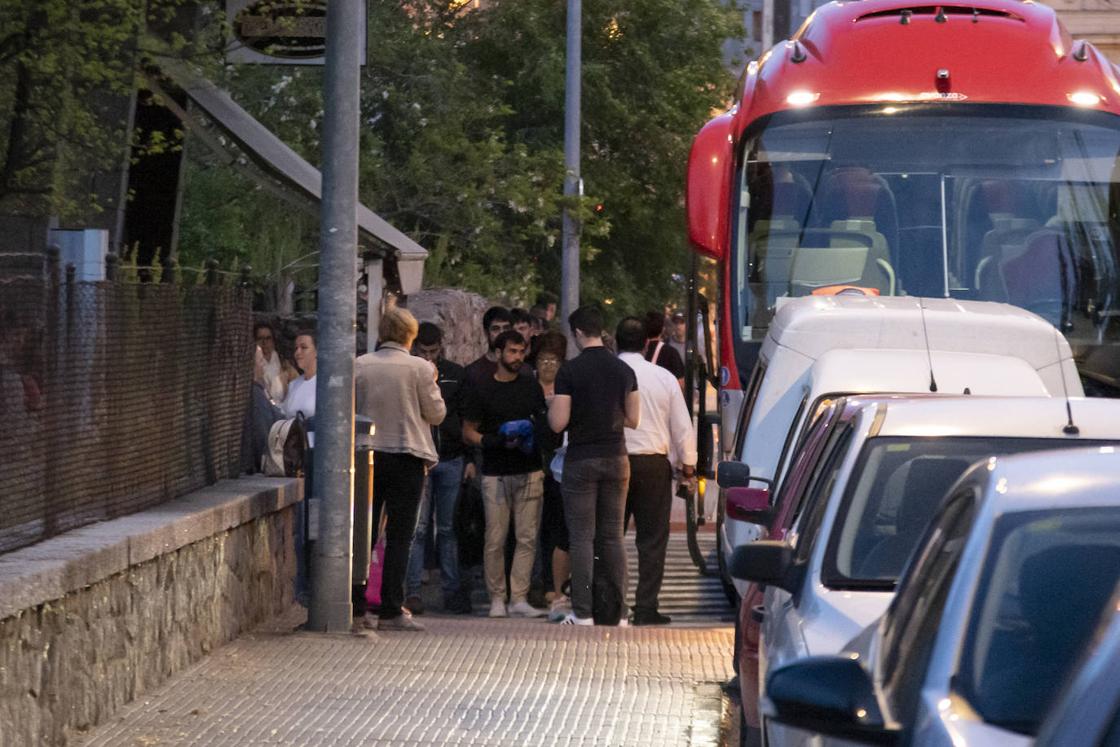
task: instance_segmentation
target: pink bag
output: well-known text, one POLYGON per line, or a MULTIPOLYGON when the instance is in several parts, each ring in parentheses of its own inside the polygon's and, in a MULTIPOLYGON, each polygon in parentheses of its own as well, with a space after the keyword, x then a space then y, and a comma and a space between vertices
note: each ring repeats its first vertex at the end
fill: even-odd
POLYGON ((385 548, 383 539, 379 539, 374 546, 370 562, 367 586, 365 597, 367 604, 371 607, 379 607, 381 602, 382 571, 383 567, 385 548))

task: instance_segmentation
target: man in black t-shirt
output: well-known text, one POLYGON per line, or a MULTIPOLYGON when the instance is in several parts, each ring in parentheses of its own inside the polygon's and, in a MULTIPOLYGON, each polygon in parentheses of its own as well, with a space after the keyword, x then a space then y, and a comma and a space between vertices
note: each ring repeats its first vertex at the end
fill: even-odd
POLYGON ((555 394, 549 410, 549 422, 554 432, 569 430, 561 486, 569 532, 572 612, 563 623, 588 626, 593 623, 593 574, 600 574, 602 622, 613 625, 626 619, 626 554, 623 542, 623 520, 630 473, 623 428, 639 426, 640 401, 634 371, 603 346, 603 317, 595 307, 581 307, 570 315, 569 324, 580 355, 562 365, 555 384, 555 394), (596 565, 596 549, 600 558, 596 565))
POLYGON ((494 342, 497 366, 495 373, 468 390, 463 418, 463 435, 465 443, 482 449, 482 489, 486 519, 484 569, 487 588, 491 598, 490 617, 540 617, 546 612, 531 606, 527 601, 542 508, 543 478, 540 450, 534 432, 537 424, 545 415, 546 408, 542 389, 533 377, 520 375, 527 344, 517 331, 502 332, 494 342), (510 575, 510 606, 506 607, 505 548, 511 517, 514 523, 516 544, 510 575))

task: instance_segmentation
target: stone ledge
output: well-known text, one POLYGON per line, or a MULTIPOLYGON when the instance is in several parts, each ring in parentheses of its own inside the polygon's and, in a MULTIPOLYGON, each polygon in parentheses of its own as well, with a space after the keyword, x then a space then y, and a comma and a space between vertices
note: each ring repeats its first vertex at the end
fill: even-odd
POLYGON ((0 621, 103 580, 134 566, 280 510, 302 499, 303 479, 288 478, 246 477, 235 480, 227 480, 148 510, 74 530, 25 548, 0 555, 0 621))

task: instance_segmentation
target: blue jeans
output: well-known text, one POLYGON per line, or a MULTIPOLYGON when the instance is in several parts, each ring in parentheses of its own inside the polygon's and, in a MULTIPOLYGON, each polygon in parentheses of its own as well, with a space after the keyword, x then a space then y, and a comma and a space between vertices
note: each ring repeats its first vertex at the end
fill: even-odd
POLYGON ((442 588, 445 599, 459 591, 460 581, 457 540, 454 530, 454 516, 464 471, 464 461, 461 456, 439 462, 427 475, 421 501, 420 514, 410 555, 406 583, 406 596, 419 596, 430 523, 434 511, 442 588))

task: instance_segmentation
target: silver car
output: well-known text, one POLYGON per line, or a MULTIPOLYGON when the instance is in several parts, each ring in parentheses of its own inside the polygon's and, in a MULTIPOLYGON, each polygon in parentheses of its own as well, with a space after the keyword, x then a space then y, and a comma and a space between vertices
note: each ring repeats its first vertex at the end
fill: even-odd
POLYGON ((849 643, 845 655, 809 657, 771 671, 762 705, 766 719, 823 736, 825 744, 848 741, 960 747, 964 745, 1028 746, 1120 579, 1120 458, 1114 446, 994 457, 971 468, 950 492, 927 531, 884 616, 849 643))
MULTIPOLYGON (((766 586, 763 604, 759 661, 760 686, 770 670, 806 656, 841 653, 845 644, 884 613, 893 598, 896 583, 947 491, 976 460, 1022 452, 1101 445, 1120 445, 1120 401, 1074 399, 1068 402, 1059 398, 990 397, 929 395, 923 397, 873 396, 852 397, 836 431, 839 447, 816 463, 802 466, 816 475, 793 501, 802 507, 800 516, 784 543, 758 542, 736 549, 734 571, 766 586), (1061 432, 1071 412, 1079 428, 1076 435, 1061 432), (788 562, 767 562, 767 554, 788 562)), ((807 741, 778 724, 764 724, 768 743, 777 747, 794 747, 807 741)))

